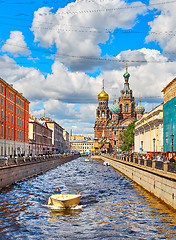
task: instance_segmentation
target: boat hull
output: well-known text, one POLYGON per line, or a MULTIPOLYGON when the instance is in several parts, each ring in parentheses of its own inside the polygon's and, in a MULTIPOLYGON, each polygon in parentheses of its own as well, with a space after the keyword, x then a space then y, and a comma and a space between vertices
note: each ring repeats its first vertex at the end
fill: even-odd
POLYGON ((74 195, 70 194, 66 195, 60 194, 55 194, 51 196, 50 196, 48 201, 48 205, 51 205, 56 206, 62 208, 70 208, 78 205, 80 202, 81 195, 77 194, 79 195, 74 195))

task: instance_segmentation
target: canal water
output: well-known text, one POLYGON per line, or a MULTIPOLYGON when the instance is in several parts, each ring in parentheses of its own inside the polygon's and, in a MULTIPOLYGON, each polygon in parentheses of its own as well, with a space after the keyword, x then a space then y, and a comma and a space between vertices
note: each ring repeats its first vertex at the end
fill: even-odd
POLYGON ((107 166, 103 166, 102 161, 91 160, 85 163, 84 158, 79 158, 42 174, 17 183, 5 189, 1 190, 0 199, 0 239, 6 240, 7 239, 32 239, 36 240, 41 239, 47 240, 54 239, 67 239, 72 240, 76 239, 80 240, 85 239, 106 239, 111 240, 122 239, 141 240, 145 239, 149 240, 160 239, 176 239, 176 212, 167 206, 112 168, 107 166), (54 212, 46 207, 49 196, 53 193, 57 186, 63 190, 72 189, 80 190, 82 197, 80 205, 78 209, 54 212))

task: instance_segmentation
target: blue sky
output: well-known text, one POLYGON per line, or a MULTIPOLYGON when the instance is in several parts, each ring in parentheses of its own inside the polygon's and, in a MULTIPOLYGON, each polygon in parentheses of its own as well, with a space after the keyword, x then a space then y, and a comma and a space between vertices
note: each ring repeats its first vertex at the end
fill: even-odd
POLYGON ((0 0, 0 26, 1 30, 0 41, 0 77, 9 83, 12 83, 19 92, 23 92, 24 96, 30 100, 30 113, 38 118, 45 115, 54 119, 70 133, 71 128, 74 134, 93 135, 93 129, 97 104, 97 97, 102 87, 102 79, 105 79, 105 90, 110 96, 110 108, 113 100, 118 98, 124 82, 123 75, 126 63, 131 76, 130 85, 136 99, 141 98, 147 112, 162 101, 161 89, 175 77, 176 23, 175 17, 176 1, 171 2, 154 0, 150 1, 88 0, 67 1, 51 0, 10 0, 6 1, 0 0))

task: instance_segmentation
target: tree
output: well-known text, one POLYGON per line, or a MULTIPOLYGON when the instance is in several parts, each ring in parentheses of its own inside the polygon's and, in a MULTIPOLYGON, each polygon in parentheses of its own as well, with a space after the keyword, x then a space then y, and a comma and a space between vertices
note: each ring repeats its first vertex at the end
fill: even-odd
POLYGON ((124 151, 131 151, 132 147, 134 144, 134 136, 135 122, 137 121, 133 121, 133 122, 129 124, 127 128, 120 136, 120 141, 121 139, 123 143, 122 144, 120 147, 121 150, 124 151))

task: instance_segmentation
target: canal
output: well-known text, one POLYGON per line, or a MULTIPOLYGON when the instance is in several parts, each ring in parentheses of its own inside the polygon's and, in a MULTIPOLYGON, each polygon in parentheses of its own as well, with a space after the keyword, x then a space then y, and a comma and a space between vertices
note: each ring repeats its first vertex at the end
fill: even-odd
POLYGON ((1 189, 0 200, 0 239, 6 240, 7 239, 42 239, 46 240, 51 239, 67 239, 72 240, 76 239, 80 240, 85 239, 109 239, 122 239, 141 240, 145 239, 149 240, 160 239, 176 239, 176 212, 164 204, 131 181, 110 167, 104 166, 101 161, 91 160, 85 163, 84 158, 79 158, 42 174, 17 183, 5 189, 1 189), (53 212, 45 206, 49 197, 57 187, 59 187, 63 190, 72 189, 80 190, 82 195, 81 206, 77 209, 58 212, 53 212))

